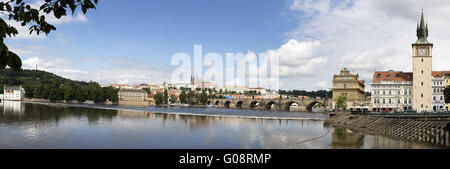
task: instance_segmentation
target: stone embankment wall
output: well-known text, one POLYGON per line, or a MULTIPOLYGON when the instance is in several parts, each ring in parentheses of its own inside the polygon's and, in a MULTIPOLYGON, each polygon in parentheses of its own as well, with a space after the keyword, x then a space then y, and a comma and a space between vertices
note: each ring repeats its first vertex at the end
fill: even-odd
POLYGON ((449 142, 450 132, 449 134, 450 123, 450 119, 448 118, 391 118, 346 114, 339 114, 329 118, 325 122, 326 125, 331 125, 335 127, 342 127, 372 135, 380 135, 414 141, 422 142, 450 148, 449 142))

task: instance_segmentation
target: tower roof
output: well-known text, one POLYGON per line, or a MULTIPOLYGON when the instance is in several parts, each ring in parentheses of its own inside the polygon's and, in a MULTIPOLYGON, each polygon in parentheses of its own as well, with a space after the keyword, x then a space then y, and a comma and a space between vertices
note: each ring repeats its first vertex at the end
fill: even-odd
POLYGON ((429 44, 428 39, 427 41, 428 35, 428 25, 425 21, 424 16, 423 9, 422 9, 420 22, 418 23, 417 30, 417 35, 418 39, 416 43, 417 44, 429 44))

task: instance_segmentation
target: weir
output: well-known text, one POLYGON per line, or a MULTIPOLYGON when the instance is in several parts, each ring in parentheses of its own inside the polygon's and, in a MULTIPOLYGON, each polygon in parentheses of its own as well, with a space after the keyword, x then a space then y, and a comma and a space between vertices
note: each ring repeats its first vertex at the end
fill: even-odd
POLYGON ((361 132, 373 135, 384 135, 384 136, 397 138, 426 143, 444 147, 450 147, 449 139, 450 135, 449 131, 450 129, 450 118, 400 118, 368 116, 348 114, 338 114, 331 117, 325 121, 325 125, 330 125, 334 127, 342 127, 361 132))

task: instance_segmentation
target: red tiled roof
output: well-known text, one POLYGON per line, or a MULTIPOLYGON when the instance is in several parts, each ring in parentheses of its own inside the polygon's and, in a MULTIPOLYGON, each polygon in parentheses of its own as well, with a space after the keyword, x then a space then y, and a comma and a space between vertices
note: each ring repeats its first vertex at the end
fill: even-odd
POLYGON ((395 71, 388 71, 384 72, 375 72, 373 78, 374 83, 376 81, 412 81, 413 79, 413 73, 409 72, 395 71))
POLYGON ((433 71, 432 74, 433 77, 436 78, 439 76, 439 78, 445 77, 446 74, 450 74, 450 71, 433 71))

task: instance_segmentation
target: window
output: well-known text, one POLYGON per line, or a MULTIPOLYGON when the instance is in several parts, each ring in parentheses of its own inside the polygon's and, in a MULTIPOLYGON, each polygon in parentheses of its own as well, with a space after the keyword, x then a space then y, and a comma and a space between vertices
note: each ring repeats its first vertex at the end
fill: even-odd
POLYGON ((421 73, 424 74, 424 71, 422 69, 421 73))
POLYGON ((400 78, 400 74, 396 74, 396 77, 399 78, 400 78))
POLYGON ((400 104, 401 102, 400 98, 399 100, 398 98, 397 103, 400 104))
POLYGON ((383 104, 385 104, 385 99, 383 99, 383 104))
POLYGON ((422 93, 421 95, 422 99, 424 95, 422 93))
POLYGON ((444 100, 442 95, 441 97, 440 95, 440 99, 441 101, 444 100))
POLYGON ((421 83, 422 87, 424 84, 422 81, 421 83))
POLYGON ((421 59, 421 62, 424 62, 424 59, 421 59))
POLYGON ((389 73, 386 77, 389 78, 391 77, 389 73))
POLYGON ((407 104, 407 98, 404 98, 404 104, 407 104))
POLYGON ((381 78, 381 74, 377 74, 377 78, 381 78))
POLYGON ((436 101, 436 96, 433 96, 433 101, 436 101))
POLYGON ((389 99, 389 104, 391 104, 391 99, 389 99))
POLYGON ((412 100, 413 99, 409 98, 409 104, 412 104, 412 100))

